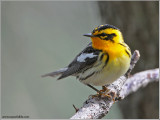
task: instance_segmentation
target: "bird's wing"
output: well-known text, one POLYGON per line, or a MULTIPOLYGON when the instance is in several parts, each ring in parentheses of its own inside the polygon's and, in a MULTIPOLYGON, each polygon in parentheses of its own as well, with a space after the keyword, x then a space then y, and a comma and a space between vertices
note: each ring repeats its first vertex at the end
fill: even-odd
POLYGON ((90 67, 97 61, 99 53, 101 52, 101 50, 97 50, 92 47, 92 43, 89 43, 87 47, 75 57, 75 58, 68 66, 66 71, 64 71, 58 79, 61 79, 71 75, 73 75, 77 73, 79 73, 88 68, 89 67, 90 67))

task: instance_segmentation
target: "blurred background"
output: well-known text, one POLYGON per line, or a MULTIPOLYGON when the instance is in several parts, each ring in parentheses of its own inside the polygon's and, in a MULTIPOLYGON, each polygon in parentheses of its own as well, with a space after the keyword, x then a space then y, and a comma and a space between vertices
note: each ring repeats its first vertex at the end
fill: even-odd
MULTIPOLYGON (((74 77, 69 77, 59 81, 54 78, 41 78, 41 75, 58 69, 67 66, 74 58, 90 41, 90 39, 83 36, 84 33, 90 32, 99 25, 104 24, 111 24, 121 29, 126 43, 130 46, 132 52, 137 49, 141 52, 141 57, 132 73, 133 74, 140 71, 156 68, 159 66, 159 9, 159 5, 158 1, 132 2, 111 2, 107 1, 99 2, 94 1, 90 2, 79 1, 77 2, 52 1, 48 2, 39 1, 35 2, 31 1, 26 2, 14 1, 4 1, 1 3, 2 11, 2 41, 1 39, 2 49, 2 71, 1 75, 2 79, 2 116, 6 115, 11 116, 19 115, 28 116, 31 118, 56 119, 70 118, 75 112, 74 108, 72 106, 73 103, 76 107, 81 107, 83 103, 91 94, 95 94, 96 92, 81 83, 74 77)), ((159 87, 158 83, 152 83, 135 93, 130 95, 122 101, 115 103, 105 118, 111 118, 115 119, 126 118, 158 118, 159 114, 159 87)))

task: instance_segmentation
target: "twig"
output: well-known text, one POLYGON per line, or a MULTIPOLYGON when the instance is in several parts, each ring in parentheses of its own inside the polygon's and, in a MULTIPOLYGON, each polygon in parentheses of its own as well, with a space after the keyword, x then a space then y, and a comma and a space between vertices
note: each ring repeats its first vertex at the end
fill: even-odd
MULTIPOLYGON (((129 94, 136 91, 137 90, 141 87, 142 87, 148 84, 149 82, 158 81, 159 75, 159 69, 149 70, 142 72, 136 74, 129 78, 128 77, 131 71, 134 67, 136 63, 139 59, 140 55, 138 51, 136 50, 132 56, 132 58, 130 68, 126 74, 127 75, 125 75, 121 77, 113 83, 106 87, 108 88, 112 91, 110 92, 113 93, 119 98, 124 98, 129 94)), ((82 107, 77 111, 75 115, 70 118, 73 119, 96 119, 104 117, 109 111, 114 102, 113 98, 105 97, 106 98, 93 97, 95 98, 90 97, 89 99, 84 102, 83 107, 82 107)))
POLYGON ((73 106, 73 108, 75 109, 76 113, 79 109, 75 107, 74 103, 73 106))

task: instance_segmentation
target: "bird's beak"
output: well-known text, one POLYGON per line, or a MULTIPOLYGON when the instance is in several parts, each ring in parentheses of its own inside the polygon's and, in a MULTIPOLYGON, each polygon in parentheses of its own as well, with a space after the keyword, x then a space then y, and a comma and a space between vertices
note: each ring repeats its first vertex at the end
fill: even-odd
POLYGON ((85 33, 87 34, 83 34, 83 36, 90 37, 94 37, 96 36, 92 35, 92 33, 85 33))

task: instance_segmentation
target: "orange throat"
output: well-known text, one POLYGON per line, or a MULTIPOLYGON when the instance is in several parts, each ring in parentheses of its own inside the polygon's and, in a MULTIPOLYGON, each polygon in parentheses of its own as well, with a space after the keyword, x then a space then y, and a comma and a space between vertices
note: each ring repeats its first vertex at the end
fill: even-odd
POLYGON ((108 41, 102 40, 100 38, 96 37, 91 37, 92 41, 92 47, 96 49, 102 50, 106 50, 109 46, 108 41))
POLYGON ((110 57, 114 58, 122 55, 122 51, 124 51, 124 47, 121 46, 117 43, 113 42, 109 40, 108 41, 104 40, 99 39, 101 38, 95 37, 90 38, 92 39, 92 47, 96 49, 101 50, 104 52, 107 52, 110 56, 110 57))

